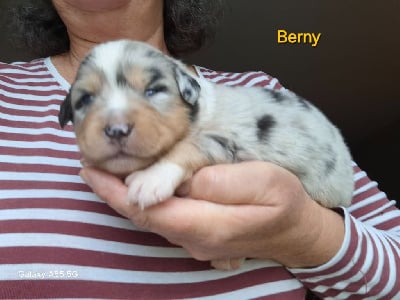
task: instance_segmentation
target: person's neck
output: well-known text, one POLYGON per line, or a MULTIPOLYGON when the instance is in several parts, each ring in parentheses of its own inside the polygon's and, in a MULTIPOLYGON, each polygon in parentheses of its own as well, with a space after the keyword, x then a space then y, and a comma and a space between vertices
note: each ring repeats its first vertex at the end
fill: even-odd
POLYGON ((52 62, 60 74, 70 83, 75 79, 76 73, 80 63, 92 48, 100 43, 120 39, 124 39, 139 40, 148 43, 166 53, 168 52, 164 39, 162 9, 153 6, 163 1, 147 1, 148 5, 142 6, 140 10, 135 7, 123 7, 118 10, 99 13, 85 12, 73 10, 70 11, 66 10, 63 16, 64 21, 67 25, 70 41, 70 50, 63 54, 51 57, 52 62))
MULTIPOLYGON (((51 60, 57 70, 61 75, 66 80, 70 83, 74 81, 78 68, 81 62, 92 48, 98 44, 100 44, 88 41, 77 41, 71 43, 70 51, 62 54, 51 57, 51 60)), ((158 48, 165 53, 169 53, 167 49, 164 42, 157 42, 157 39, 150 39, 146 40, 141 40, 158 48)), ((130 38, 133 40, 138 40, 140 39, 130 38)))

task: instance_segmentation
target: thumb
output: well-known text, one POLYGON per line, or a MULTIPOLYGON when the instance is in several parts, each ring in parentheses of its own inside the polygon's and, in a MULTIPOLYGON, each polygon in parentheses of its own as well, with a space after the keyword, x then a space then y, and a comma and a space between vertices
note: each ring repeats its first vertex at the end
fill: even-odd
POLYGON ((178 190, 178 195, 189 197, 195 199, 199 199, 211 201, 223 204, 255 204, 263 205, 267 196, 272 183, 276 181, 275 177, 277 170, 281 168, 270 163, 262 162, 244 162, 236 164, 216 165, 204 168, 199 171, 188 181, 181 186, 178 190))

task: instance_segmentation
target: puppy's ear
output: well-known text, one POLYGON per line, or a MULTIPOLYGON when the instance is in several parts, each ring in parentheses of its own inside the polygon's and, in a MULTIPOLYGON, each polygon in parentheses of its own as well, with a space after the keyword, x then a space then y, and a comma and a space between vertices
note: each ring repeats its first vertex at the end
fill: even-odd
POLYGON ((66 124, 70 121, 73 121, 73 113, 71 101, 71 93, 68 93, 68 94, 65 99, 60 106, 60 111, 58 117, 61 128, 64 128, 66 124))
POLYGON ((182 70, 179 66, 175 66, 174 69, 175 75, 175 79, 177 83, 179 90, 180 94, 184 101, 185 101, 191 105, 195 105, 200 95, 200 86, 196 79, 189 75, 186 71, 182 70))

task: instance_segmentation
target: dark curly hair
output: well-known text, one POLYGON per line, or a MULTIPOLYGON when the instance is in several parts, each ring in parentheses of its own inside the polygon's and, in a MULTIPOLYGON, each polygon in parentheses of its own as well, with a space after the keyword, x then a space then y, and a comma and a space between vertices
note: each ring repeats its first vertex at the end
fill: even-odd
MULTIPOLYGON (((223 0, 164 0, 164 31, 166 44, 171 54, 175 56, 180 56, 194 52, 206 45, 215 37, 217 25, 223 14, 223 0)), ((31 53, 40 57, 45 57, 60 54, 69 50, 69 39, 66 28, 50 0, 26 0, 24 1, 19 1, 19 4, 11 8, 9 27, 12 33, 12 38, 17 47, 21 47, 29 49, 31 53)))

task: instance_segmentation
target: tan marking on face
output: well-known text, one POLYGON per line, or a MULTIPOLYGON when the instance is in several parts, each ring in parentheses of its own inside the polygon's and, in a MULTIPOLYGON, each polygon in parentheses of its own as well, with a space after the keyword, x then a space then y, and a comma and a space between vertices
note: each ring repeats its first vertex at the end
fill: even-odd
POLYGON ((104 75, 99 70, 95 72, 89 70, 85 70, 79 76, 79 78, 77 84, 78 87, 83 89, 86 91, 91 93, 95 95, 96 94, 100 93, 102 87, 105 81, 104 75))
POLYGON ((101 108, 97 108, 88 113, 81 125, 76 130, 78 143, 84 158, 98 166, 114 173, 125 174, 149 165, 171 149, 177 141, 178 141, 185 135, 188 128, 188 123, 185 108, 177 106, 175 110, 168 116, 162 116, 152 108, 143 105, 119 116, 119 122, 125 122, 134 124, 132 132, 129 136, 120 141, 114 141, 105 135, 104 128, 113 120, 101 108))
POLYGON ((124 73, 128 82, 137 90, 140 91, 144 91, 150 79, 148 75, 142 67, 136 66, 130 69, 126 69, 124 73))

